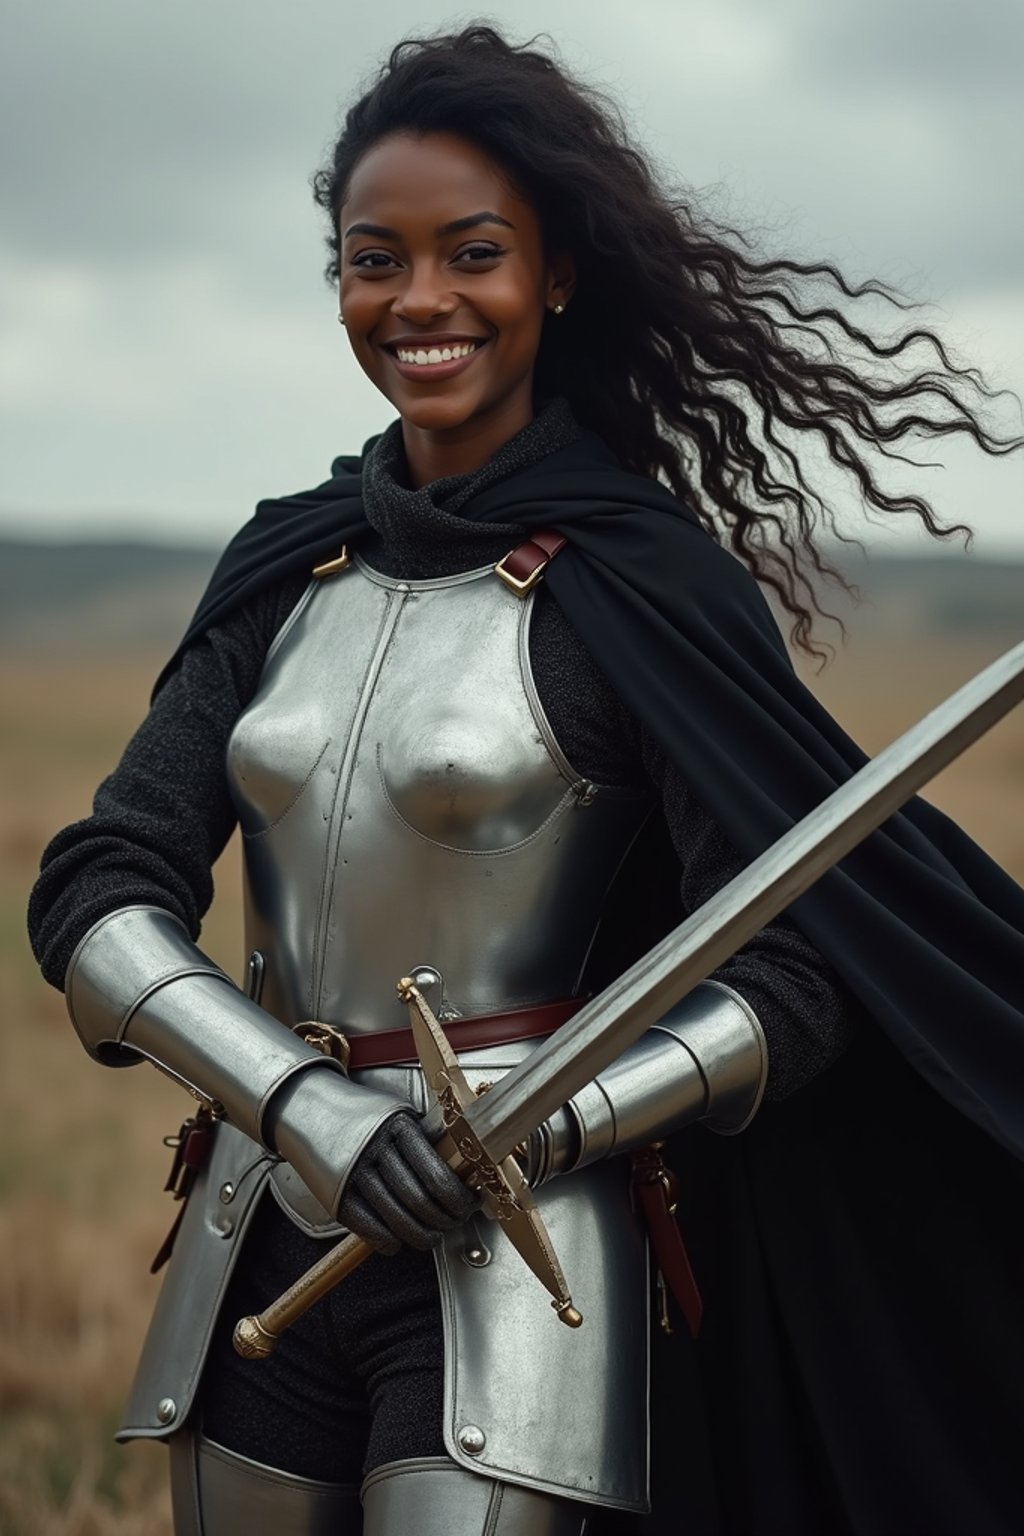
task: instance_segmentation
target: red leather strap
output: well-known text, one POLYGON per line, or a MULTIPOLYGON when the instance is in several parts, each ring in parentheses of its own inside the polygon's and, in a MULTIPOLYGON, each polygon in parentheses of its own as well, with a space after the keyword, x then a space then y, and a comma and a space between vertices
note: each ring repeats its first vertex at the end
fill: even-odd
POLYGON ((551 530, 537 530, 526 540, 509 552, 495 567, 497 574, 517 595, 524 596, 539 581, 546 567, 567 543, 566 537, 551 530))
MULTIPOLYGON (((582 1007, 585 998, 573 998, 547 1004, 506 1012, 442 1021, 445 1034, 455 1053, 487 1046, 503 1045, 551 1033, 582 1007)), ((350 1047, 349 1071, 370 1067, 416 1062, 418 1057, 411 1028, 346 1036, 350 1047)))
POLYGON ((534 531, 525 543, 535 545, 543 551, 549 560, 554 558, 565 545, 567 541, 566 537, 553 530, 547 529, 534 531))
POLYGON ((201 1107, 194 1116, 190 1116, 182 1125, 176 1137, 168 1137, 165 1142, 173 1151, 172 1165, 164 1190, 172 1194, 175 1200, 182 1203, 170 1230, 151 1264, 150 1273, 155 1274, 169 1259, 183 1218, 187 1199, 198 1173, 205 1164, 212 1146, 215 1126, 210 1110, 201 1107))
POLYGON ((692 1336, 696 1337, 700 1326, 703 1304, 675 1213, 676 1178, 665 1166, 657 1148, 644 1148, 633 1156, 633 1186, 646 1223, 656 1263, 684 1316, 692 1336))

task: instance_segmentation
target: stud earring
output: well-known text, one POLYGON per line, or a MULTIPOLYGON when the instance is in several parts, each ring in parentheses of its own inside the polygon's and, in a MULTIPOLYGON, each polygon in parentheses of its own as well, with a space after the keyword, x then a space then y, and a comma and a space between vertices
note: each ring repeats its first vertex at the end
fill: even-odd
POLYGON ((560 316, 565 311, 565 305, 562 303, 557 303, 553 308, 553 312, 556 316, 560 316))
POLYGON ((339 311, 337 318, 339 324, 343 327, 345 326, 345 322, 343 316, 343 314, 339 311))

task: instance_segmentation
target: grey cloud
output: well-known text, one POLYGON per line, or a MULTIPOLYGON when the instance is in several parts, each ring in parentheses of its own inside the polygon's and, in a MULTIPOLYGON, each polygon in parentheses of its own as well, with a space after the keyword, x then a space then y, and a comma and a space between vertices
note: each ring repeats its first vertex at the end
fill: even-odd
POLYGON ((212 242, 230 246, 248 235, 250 223, 273 241, 275 220, 262 211, 285 181, 303 190, 330 137, 340 107, 380 46, 371 30, 352 20, 352 7, 320 2, 298 6, 224 0, 209 6, 189 0, 167 7, 131 0, 51 0, 24 9, 6 55, 0 92, 0 132, 16 149, 3 199, 23 242, 41 248, 58 247, 115 263, 189 246, 197 224, 212 242))
MULTIPOLYGON (((1020 94, 1009 107, 994 82, 1019 80, 1016 45, 1024 31, 1024 5, 950 0, 863 0, 854 6, 781 0, 773 6, 639 1, 626 16, 585 17, 578 0, 497 7, 520 36, 547 25, 573 63, 581 54, 630 106, 638 100, 658 129, 654 150, 692 181, 735 176, 772 215, 799 206, 842 244, 862 249, 869 267, 883 256, 902 268, 919 265, 922 244, 934 249, 939 285, 981 275, 995 281, 1024 266, 1024 234, 1007 189, 1019 175, 1020 94), (921 141, 910 179, 889 142, 897 106, 921 141), (762 67, 736 68, 758 27, 772 45, 762 67), (949 182, 950 207, 927 184, 945 169, 949 182)), ((180 0, 171 7, 131 0, 48 0, 20 8, 0 80, 0 133, 16 149, 4 194, 5 241, 25 252, 119 269, 201 250, 258 288, 320 270, 319 227, 306 182, 328 143, 340 109, 390 45, 407 31, 427 30, 421 8, 407 0, 381 15, 323 0, 290 7, 277 0, 180 0)))
POLYGON ((964 94, 971 98, 975 109, 983 112, 994 94, 1019 96, 1024 65, 1024 7, 1014 0, 890 0, 885 4, 817 4, 807 9, 800 35, 799 54, 803 65, 819 69, 830 83, 846 81, 859 90, 869 92, 882 85, 895 85, 902 90, 940 93, 950 103, 964 94))

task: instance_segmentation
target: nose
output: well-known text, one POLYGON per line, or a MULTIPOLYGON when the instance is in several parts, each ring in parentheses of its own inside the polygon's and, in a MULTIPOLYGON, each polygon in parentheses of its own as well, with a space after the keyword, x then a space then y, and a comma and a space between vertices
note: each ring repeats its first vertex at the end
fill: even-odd
POLYGON ((407 281, 392 303, 392 312, 397 316, 414 324, 424 324, 438 317, 453 313, 459 302, 447 283, 445 271, 434 262, 414 262, 407 270, 407 281))

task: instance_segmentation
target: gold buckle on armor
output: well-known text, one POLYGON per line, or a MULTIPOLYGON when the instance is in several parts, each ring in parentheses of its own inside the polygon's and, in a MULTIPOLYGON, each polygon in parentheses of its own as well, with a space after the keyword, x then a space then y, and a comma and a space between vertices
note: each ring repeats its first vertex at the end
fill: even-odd
POLYGON ((314 567, 311 574, 315 578, 325 578, 345 570, 352 562, 346 546, 343 546, 339 555, 314 567))
POLYGON ((301 1039, 325 1055, 339 1062, 343 1069, 347 1072, 351 1051, 348 1040, 340 1029, 332 1025, 310 1020, 297 1023, 292 1027, 293 1032, 301 1039))
POLYGON ((505 566, 505 561, 517 551, 513 550, 494 565, 494 571, 506 586, 519 598, 524 598, 541 581, 548 563, 547 559, 540 563, 525 577, 521 579, 514 576, 505 566))

